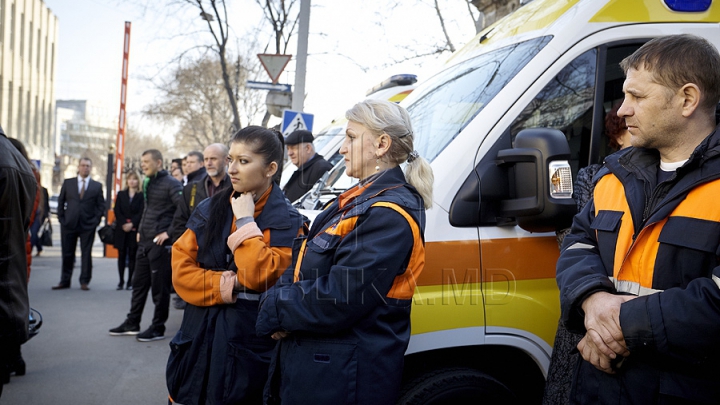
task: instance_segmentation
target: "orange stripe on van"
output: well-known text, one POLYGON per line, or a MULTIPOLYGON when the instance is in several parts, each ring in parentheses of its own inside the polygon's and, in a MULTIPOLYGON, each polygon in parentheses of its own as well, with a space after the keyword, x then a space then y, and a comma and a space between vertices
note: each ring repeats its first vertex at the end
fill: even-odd
POLYGON ((555 278, 555 265, 560 252, 554 235, 547 237, 533 237, 509 239, 482 240, 482 266, 480 262, 481 257, 480 246, 477 241, 456 241, 430 242, 426 243, 426 262, 424 271, 417 282, 418 286, 442 285, 449 282, 479 282, 476 275, 481 267, 483 271, 483 281, 493 281, 493 274, 500 272, 517 280, 530 280, 546 278, 555 278))

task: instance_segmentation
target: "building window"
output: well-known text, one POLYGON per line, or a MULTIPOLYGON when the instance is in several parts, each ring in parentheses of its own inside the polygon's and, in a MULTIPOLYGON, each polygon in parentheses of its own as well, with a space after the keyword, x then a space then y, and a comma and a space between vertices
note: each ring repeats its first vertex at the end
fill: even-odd
POLYGON ((37 33, 37 50, 36 67, 36 71, 39 72, 40 71, 41 57, 41 32, 40 28, 38 28, 37 33))
POLYGON ((4 41, 5 21, 5 17, 6 1, 4 0, 0 0, 0 44, 5 42, 4 41))
POLYGON ((14 49, 15 37, 15 33, 16 29, 15 24, 16 7, 14 1, 11 8, 11 14, 10 18, 11 22, 10 35, 10 50, 13 51, 14 49))
POLYGON ((21 15, 20 37, 20 42, 19 46, 20 46, 19 52, 20 58, 23 58, 24 54, 24 40, 25 20, 25 14, 24 11, 21 15))

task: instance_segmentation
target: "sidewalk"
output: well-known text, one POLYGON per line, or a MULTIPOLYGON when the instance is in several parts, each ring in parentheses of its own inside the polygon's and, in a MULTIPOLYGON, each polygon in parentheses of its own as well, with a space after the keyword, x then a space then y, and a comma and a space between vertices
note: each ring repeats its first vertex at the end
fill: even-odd
MULTIPOLYGON (((89 291, 81 291, 78 279, 80 271, 80 251, 78 247, 71 289, 54 291, 50 288, 59 282, 61 261, 59 224, 53 216, 54 246, 45 248, 41 257, 33 257, 29 287, 30 305, 43 315, 43 324, 38 335, 22 346, 22 352, 27 365, 27 375, 13 378, 3 389, 0 405, 23 404, 31 405, 52 404, 92 405, 107 403, 130 404, 167 404, 165 369, 170 350, 168 344, 179 328, 182 318, 182 311, 174 309, 171 304, 164 340, 145 343, 139 342, 132 336, 109 336, 108 330, 121 324, 130 308, 131 291, 115 289, 118 283, 117 260, 103 257, 103 247, 97 236, 93 248, 93 275, 89 291)), ((142 331, 149 326, 154 306, 149 293, 141 326, 142 331)))

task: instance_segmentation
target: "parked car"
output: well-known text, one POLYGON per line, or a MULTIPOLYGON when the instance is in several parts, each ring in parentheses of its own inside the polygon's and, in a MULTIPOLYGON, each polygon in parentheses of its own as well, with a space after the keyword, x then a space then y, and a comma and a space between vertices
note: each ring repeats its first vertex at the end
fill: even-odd
POLYGON ((48 203, 49 203, 50 213, 53 214, 57 215, 58 199, 58 195, 52 195, 49 200, 48 203))

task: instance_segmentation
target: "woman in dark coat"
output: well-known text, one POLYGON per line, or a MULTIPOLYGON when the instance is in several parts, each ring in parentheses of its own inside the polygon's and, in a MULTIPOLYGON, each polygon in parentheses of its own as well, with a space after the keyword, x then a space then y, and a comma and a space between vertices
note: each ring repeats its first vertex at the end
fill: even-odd
POLYGON ((267 292, 262 300, 256 326, 258 333, 280 340, 274 355, 265 395, 266 403, 329 405, 344 404, 367 405, 393 405, 399 396, 404 357, 410 338, 410 312, 415 283, 424 266, 424 239, 425 209, 431 205, 433 176, 429 163, 414 151, 412 127, 408 113, 397 104, 379 100, 367 100, 357 104, 345 114, 348 121, 345 140, 339 152, 344 155, 347 175, 362 180, 356 186, 342 194, 316 218, 294 264, 294 282, 278 284, 267 292), (399 165, 408 161, 404 172, 399 165))
POLYGON ((122 290, 124 283, 124 273, 126 262, 127 261, 129 272, 126 287, 127 291, 132 289, 132 278, 135 266, 135 260, 137 249, 137 230, 142 214, 144 206, 144 200, 142 191, 140 189, 140 180, 139 175, 135 172, 129 172, 126 176, 126 189, 118 192, 114 208, 116 226, 114 240, 114 245, 118 252, 118 260, 119 282, 116 290, 122 290))

